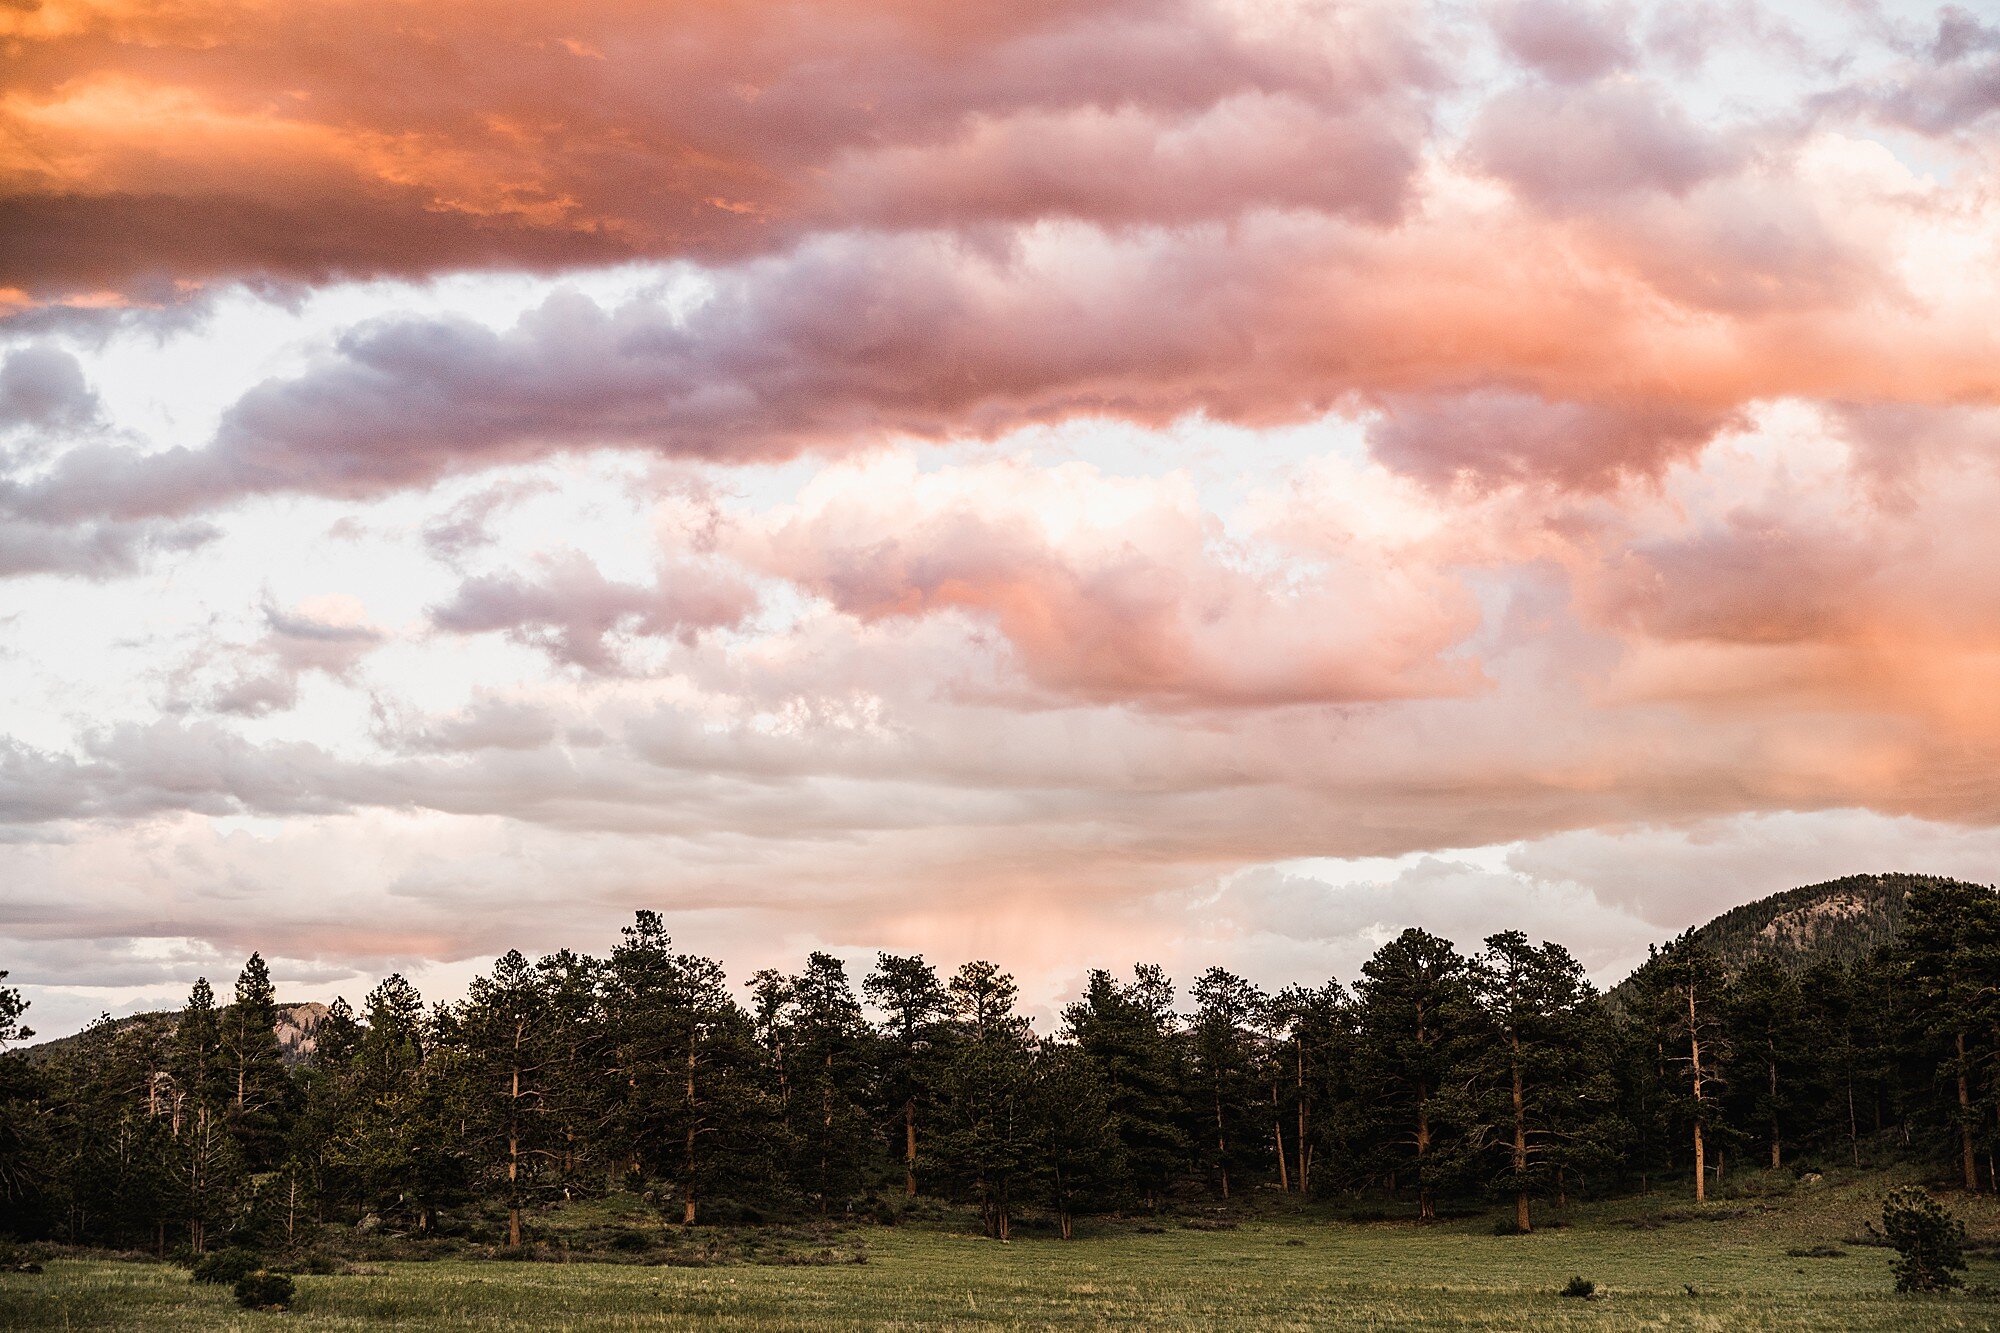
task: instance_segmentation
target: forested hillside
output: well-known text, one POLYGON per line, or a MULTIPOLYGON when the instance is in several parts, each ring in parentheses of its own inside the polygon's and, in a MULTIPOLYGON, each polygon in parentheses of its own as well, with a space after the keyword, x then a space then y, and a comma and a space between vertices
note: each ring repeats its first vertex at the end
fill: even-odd
MULTIPOLYGON (((1974 1191, 1994 1189, 2000 1125, 2000 896, 1976 885, 1896 880, 1901 927, 1870 953, 1796 961, 1771 948, 1728 957, 1696 930, 1659 949, 1607 1005, 1563 946, 1502 931, 1472 954, 1414 928, 1385 943, 1354 978, 1272 992, 1213 967, 1181 994, 1158 966, 1094 972, 1052 1031, 1038 1032, 1018 1013, 1013 979, 988 960, 943 972, 921 957, 882 954, 861 978, 824 952, 732 985, 718 962, 677 948, 656 914, 641 912, 608 956, 507 954, 456 1003, 429 1006, 400 975, 315 1017, 312 1060, 288 1062, 267 970, 253 954, 225 1002, 202 980, 171 1019, 105 1021, 32 1063, 18 1050, 0 1059, 0 1231, 72 1242, 200 1251, 218 1242, 296 1247, 324 1226, 481 1237, 510 1248, 531 1239, 543 1204, 611 1193, 642 1201, 668 1226, 860 1214, 889 1220, 918 1195, 972 1207, 998 1239, 1029 1213, 1069 1237, 1077 1217, 1224 1202, 1257 1190, 1375 1202, 1419 1219, 1499 1203, 1522 1231, 1571 1200, 1666 1184, 1700 1200, 1727 1172, 1914 1156, 1974 1191)), ((1771 900, 1713 939, 1787 938, 1787 921, 1828 919, 1860 929, 1830 885, 1771 900)), ((19 1038, 19 994, 0 987, 0 1044, 19 1038)))
MULTIPOLYGON (((281 1057, 287 1065, 295 1065, 312 1059, 318 1027, 329 1007, 316 1001, 290 1004, 275 1004, 273 1029, 281 1057)), ((136 1014, 110 1021, 111 1029, 131 1040, 162 1040, 171 1033, 180 1015, 170 1010, 136 1014)), ((88 1034, 78 1034, 44 1041, 23 1048, 23 1053, 31 1064, 44 1065, 65 1058, 88 1034)), ((97 1035, 100 1040, 107 1034, 101 1031, 97 1035)))
POLYGON ((1851 966, 1894 939, 1903 922, 1906 902, 1912 890, 1925 885, 1950 885, 1957 882, 1936 877, 1899 874, 1854 875, 1785 891, 1727 911, 1694 931, 1695 941, 1715 953, 1732 974, 1758 955, 1769 954, 1794 968, 1825 959, 1851 966))

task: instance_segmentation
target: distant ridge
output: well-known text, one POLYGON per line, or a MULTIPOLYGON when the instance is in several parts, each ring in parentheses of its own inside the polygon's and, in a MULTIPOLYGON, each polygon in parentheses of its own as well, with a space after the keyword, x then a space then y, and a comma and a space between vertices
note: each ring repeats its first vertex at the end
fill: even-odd
POLYGON ((1732 973, 1759 955, 1772 955, 1787 966, 1802 967, 1825 959, 1853 964, 1894 939, 1901 927, 1909 894, 1920 886, 1959 883, 1942 877, 1894 873, 1855 875, 1785 891, 1743 905, 1719 915, 1693 932, 1697 941, 1715 953, 1732 973))
MULTIPOLYGON (((1715 954, 1732 975, 1756 957, 1769 955, 1788 968, 1801 969, 1826 959, 1848 965, 1865 958, 1896 937, 1902 925, 1910 892, 1921 886, 1966 884, 1946 877, 1896 873, 1855 875, 1780 892, 1727 911, 1692 931, 1694 939, 1715 954)), ((1629 983, 1621 982, 1610 994, 1616 1000, 1629 983)))
MULTIPOLYGON (((318 1002, 276 1005, 274 1032, 278 1039, 281 1057, 288 1066, 309 1061, 315 1048, 317 1031, 327 1012, 327 1005, 318 1002)), ((163 1034, 170 1034, 177 1023, 177 1011, 152 1011, 113 1020, 113 1030, 122 1033, 148 1026, 157 1026, 163 1034)), ((59 1058, 87 1037, 85 1032, 31 1044, 22 1048, 30 1061, 38 1064, 59 1058)))

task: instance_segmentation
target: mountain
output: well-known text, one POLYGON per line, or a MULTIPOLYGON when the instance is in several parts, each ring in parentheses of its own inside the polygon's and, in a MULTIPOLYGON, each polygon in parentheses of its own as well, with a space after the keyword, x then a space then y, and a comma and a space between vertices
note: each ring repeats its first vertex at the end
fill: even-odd
MULTIPOLYGON (((314 1050, 317 1031, 327 1012, 327 1006, 317 1001, 294 1004, 279 1004, 276 1008, 274 1031, 279 1043, 281 1056, 287 1065, 296 1065, 309 1061, 314 1050)), ((79 1033, 22 1047, 30 1062, 41 1064, 57 1059, 87 1035, 79 1033)), ((131 1015, 113 1021, 113 1031, 122 1032, 148 1025, 155 1025, 170 1033, 178 1017, 174 1011, 155 1011, 131 1015)))
MULTIPOLYGON (((1942 877, 1906 874, 1873 874, 1852 876, 1784 891, 1729 910, 1692 931, 1695 939, 1717 955, 1731 974, 1759 955, 1770 954, 1789 967, 1800 969, 1827 958, 1848 964, 1869 956, 1877 947, 1893 940, 1901 928, 1909 895, 1917 886, 1959 883, 1942 877)), ((1621 996, 1629 982, 1622 982, 1609 993, 1614 1000, 1621 996)))

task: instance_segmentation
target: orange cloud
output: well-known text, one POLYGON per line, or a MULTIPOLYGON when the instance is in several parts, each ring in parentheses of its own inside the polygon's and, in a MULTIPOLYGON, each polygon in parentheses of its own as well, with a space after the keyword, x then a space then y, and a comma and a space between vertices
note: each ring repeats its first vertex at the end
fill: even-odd
POLYGON ((150 5, 55 0, 0 16, 11 85, 0 106, 1 281, 44 295, 169 279, 326 278, 501 265, 543 268, 622 257, 738 256, 853 217, 976 221, 1105 207, 1104 188, 1062 200, 1060 178, 1077 168, 1116 184, 1125 215, 1143 221, 1307 198, 1381 215, 1400 199, 1423 125, 1414 94, 1433 77, 1408 13, 1388 5, 1259 26, 1209 1, 1048 0, 939 6, 902 0, 846 0, 799 9, 723 0, 654 4, 607 0, 555 8, 518 1, 275 3, 239 0, 150 5), (1073 127, 1068 156, 1031 169, 1019 148, 1046 138, 1053 124, 1073 127), (1024 169, 975 181, 999 152, 1024 169), (1304 134, 1312 161, 1272 138, 1304 134))

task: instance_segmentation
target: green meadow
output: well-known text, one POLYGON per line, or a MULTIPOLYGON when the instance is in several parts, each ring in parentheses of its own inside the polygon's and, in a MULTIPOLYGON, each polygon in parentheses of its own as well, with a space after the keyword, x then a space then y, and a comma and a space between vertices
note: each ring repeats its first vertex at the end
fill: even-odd
POLYGON ((506 1261, 473 1250, 426 1261, 350 1262, 342 1275, 301 1277, 290 1314, 240 1311, 225 1288, 193 1285, 179 1266, 99 1257, 52 1257, 41 1274, 0 1274, 0 1326, 11 1329, 292 1330, 799 1329, 974 1327, 1597 1329, 1992 1329, 2000 1326, 2000 1262, 1984 1252, 2000 1230, 2000 1212, 1990 1200, 1952 1200, 1971 1223, 1976 1249, 1966 1291, 1942 1298, 1893 1295, 1887 1250, 1862 1242, 1882 1179, 1862 1177, 1768 1198, 1734 1198, 1700 1209, 1658 1196, 1575 1209, 1566 1224, 1522 1236, 1495 1235, 1490 1215, 1423 1226, 1277 1208, 1149 1223, 1105 1223, 1072 1243, 1034 1233, 1000 1244, 953 1220, 837 1229, 817 1238, 742 1248, 745 1233, 710 1232, 622 1262, 586 1261, 563 1238, 598 1233, 616 1210, 600 1201, 542 1221, 541 1262, 506 1261), (1592 1279, 1600 1294, 1585 1301, 1556 1294, 1572 1274, 1592 1279))

